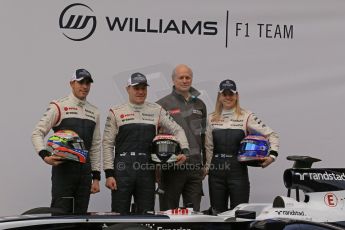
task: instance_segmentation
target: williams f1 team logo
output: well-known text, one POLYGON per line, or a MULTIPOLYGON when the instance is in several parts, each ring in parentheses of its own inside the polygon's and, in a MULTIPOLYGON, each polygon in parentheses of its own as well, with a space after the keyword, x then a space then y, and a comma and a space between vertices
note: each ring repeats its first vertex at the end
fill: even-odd
POLYGON ((75 41, 80 41, 88 39, 94 32, 96 28, 96 16, 92 15, 93 11, 90 7, 84 4, 79 3, 75 3, 67 6, 61 13, 59 19, 59 24, 60 28, 64 31, 63 35, 69 39, 75 41))

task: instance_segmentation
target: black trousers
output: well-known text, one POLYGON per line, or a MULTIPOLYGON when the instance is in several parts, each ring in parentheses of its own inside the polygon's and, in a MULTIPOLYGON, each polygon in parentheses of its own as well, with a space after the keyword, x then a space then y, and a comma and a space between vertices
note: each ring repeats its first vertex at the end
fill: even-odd
POLYGON ((72 162, 65 162, 57 166, 52 167, 52 178, 51 176, 52 184, 52 196, 51 207, 60 209, 67 213, 83 214, 87 212, 90 196, 91 184, 92 182, 91 167, 89 163, 83 164, 72 162))
POLYGON ((203 173, 201 169, 195 170, 166 170, 161 171, 161 189, 164 190, 164 194, 160 195, 160 210, 166 210, 175 208, 179 208, 180 197, 182 194, 183 201, 183 205, 186 207, 192 204, 194 211, 200 211, 200 207, 201 197, 203 196, 202 183, 203 177, 203 173))
POLYGON ((209 194, 211 206, 217 212, 223 212, 229 209, 229 197, 230 199, 230 209, 232 209, 238 205, 242 203, 249 203, 250 186, 249 179, 244 177, 245 178, 233 178, 219 174, 214 175, 210 174, 209 177, 209 194))
POLYGON ((112 211, 119 213, 122 215, 126 215, 130 214, 130 209, 132 197, 134 198, 134 203, 136 204, 136 208, 135 212, 138 214, 144 214, 148 211, 154 211, 155 187, 155 182, 154 171, 150 172, 151 173, 145 172, 142 173, 138 172, 134 172, 127 175, 119 175, 115 176, 117 184, 117 190, 112 190, 112 205, 111 203, 112 211))

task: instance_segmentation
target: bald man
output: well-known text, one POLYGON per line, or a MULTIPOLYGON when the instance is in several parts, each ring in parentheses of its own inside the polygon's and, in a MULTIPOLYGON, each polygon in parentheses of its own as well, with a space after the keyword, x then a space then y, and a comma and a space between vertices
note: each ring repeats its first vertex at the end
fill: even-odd
MULTIPOLYGON (((207 111, 206 106, 202 100, 198 98, 200 94, 197 90, 192 87, 193 75, 192 69, 184 63, 176 66, 172 73, 173 90, 170 94, 157 101, 174 119, 184 130, 188 139, 190 152, 187 155, 187 159, 184 164, 175 166, 175 167, 161 172, 160 186, 164 193, 160 195, 160 209, 165 210, 179 207, 180 197, 182 195, 184 207, 188 207, 192 206, 195 211, 200 211, 200 204, 203 193, 202 187, 203 173, 203 166, 205 162, 204 151, 204 135, 206 127, 207 111)), ((161 130, 161 133, 166 131, 161 130)))

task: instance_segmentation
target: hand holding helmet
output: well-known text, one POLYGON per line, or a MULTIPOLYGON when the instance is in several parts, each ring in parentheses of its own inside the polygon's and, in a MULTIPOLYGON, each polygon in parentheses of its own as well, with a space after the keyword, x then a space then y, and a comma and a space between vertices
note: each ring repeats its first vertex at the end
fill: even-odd
POLYGON ((50 165, 55 166, 59 165, 59 164, 63 163, 62 158, 58 156, 54 155, 52 155, 44 157, 43 161, 44 159, 44 163, 45 162, 50 165))
POLYGON ((182 153, 183 154, 178 154, 176 158, 176 164, 183 164, 187 159, 186 155, 182 153))
POLYGON ((66 160, 75 161, 81 163, 85 163, 89 152, 85 149, 83 140, 78 136, 78 134, 73 131, 69 130, 61 130, 56 132, 48 139, 47 144, 47 151, 51 152, 51 157, 43 159, 49 164, 56 165, 54 161, 66 160))
POLYGON ((264 168, 271 164, 273 161, 274 163, 274 158, 270 156, 266 157, 265 157, 262 162, 261 165, 262 168, 264 168))

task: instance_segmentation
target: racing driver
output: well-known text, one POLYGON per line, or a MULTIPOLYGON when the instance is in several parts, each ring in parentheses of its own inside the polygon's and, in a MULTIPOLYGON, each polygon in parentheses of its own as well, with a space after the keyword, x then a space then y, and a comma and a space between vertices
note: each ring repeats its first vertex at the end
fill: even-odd
POLYGON ((209 169, 209 191, 211 206, 215 213, 223 212, 228 210, 228 201, 230 196, 230 209, 232 209, 241 203, 248 203, 250 190, 248 171, 247 166, 239 163, 237 160, 237 155, 239 151, 241 140, 249 134, 261 135, 267 138, 270 145, 269 156, 264 158, 261 164, 262 167, 266 167, 274 161, 278 155, 279 141, 278 135, 270 128, 266 125, 252 113, 241 108, 239 104, 239 94, 237 90, 235 82, 229 79, 220 82, 219 89, 216 103, 215 110, 208 118, 208 122, 206 130, 206 145, 205 143, 207 163, 206 164, 209 169))
POLYGON ((125 215, 131 211, 140 214, 154 210, 155 172, 151 162, 151 151, 152 142, 157 133, 158 127, 162 127, 166 129, 176 137, 181 146, 181 153, 177 157, 177 164, 183 163, 190 152, 187 139, 183 130, 170 116, 161 106, 155 103, 145 102, 147 95, 147 81, 146 76, 140 73, 134 73, 129 77, 126 89, 129 97, 129 102, 110 109, 105 126, 102 145, 103 149, 103 165, 106 176, 106 187, 112 190, 112 211, 125 215), (136 206, 136 210, 130 210, 132 195, 136 206))
POLYGON ((88 208, 90 193, 95 193, 99 192, 101 146, 100 127, 99 128, 100 115, 98 109, 87 101, 86 98, 89 93, 93 80, 89 72, 84 69, 77 69, 69 82, 73 92, 68 96, 51 102, 43 116, 34 129, 32 135, 32 142, 37 152, 44 162, 52 166, 52 196, 51 207, 60 209, 65 212, 79 214, 86 213, 88 208), (52 155, 45 148, 44 138, 52 128, 54 132, 61 130, 71 130, 77 133, 83 141, 88 152, 86 163, 81 163, 73 161, 62 161, 59 156, 52 155))

